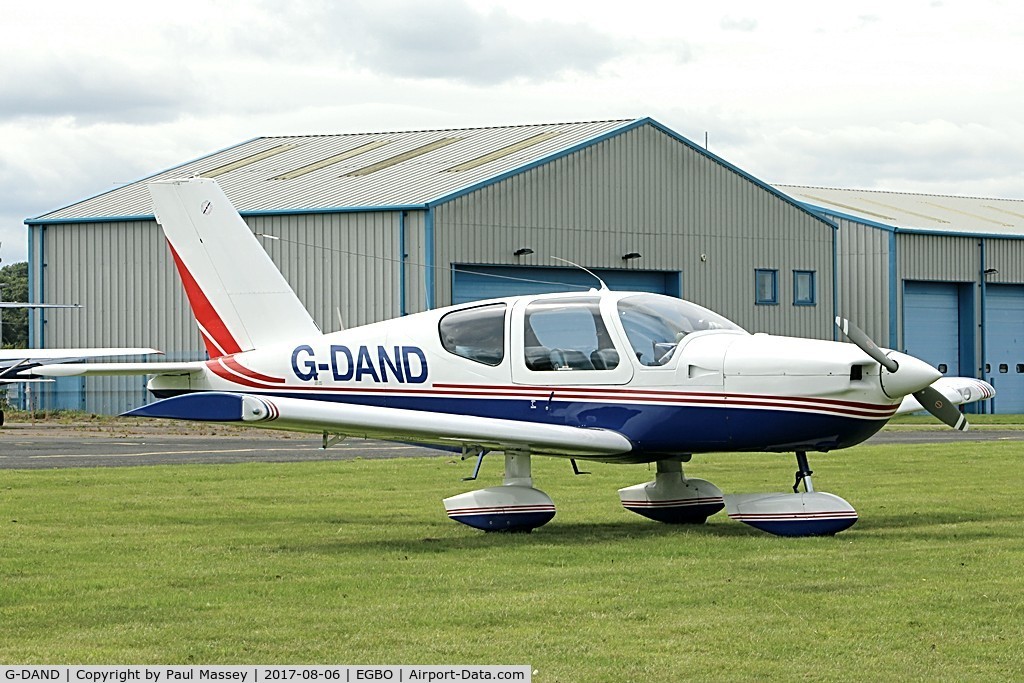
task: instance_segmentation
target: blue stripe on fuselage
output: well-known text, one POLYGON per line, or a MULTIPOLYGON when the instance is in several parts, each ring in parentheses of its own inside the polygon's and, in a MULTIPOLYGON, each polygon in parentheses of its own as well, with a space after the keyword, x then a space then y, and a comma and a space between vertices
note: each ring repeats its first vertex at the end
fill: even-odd
POLYGON ((635 447, 634 453, 671 454, 728 451, 825 451, 849 447, 864 441, 882 428, 888 419, 864 419, 803 411, 762 408, 586 402, 578 401, 476 398, 371 394, 329 394, 249 391, 244 393, 385 407, 541 423, 607 429, 621 433, 632 441, 635 447))

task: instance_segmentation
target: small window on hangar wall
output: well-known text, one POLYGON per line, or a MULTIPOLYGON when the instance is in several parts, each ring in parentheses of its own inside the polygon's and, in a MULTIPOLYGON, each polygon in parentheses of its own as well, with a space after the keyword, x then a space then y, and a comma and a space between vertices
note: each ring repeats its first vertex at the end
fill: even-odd
POLYGON ((815 271, 805 270, 793 270, 793 305, 800 306, 812 306, 816 305, 816 275, 815 271))
POLYGON ((439 335, 443 347, 452 354, 487 365, 494 366, 500 365, 504 358, 505 318, 506 305, 501 303, 462 309, 447 314, 439 321, 439 335))
POLYGON ((778 270, 772 269, 755 269, 755 303, 759 305, 776 305, 779 303, 778 294, 778 270))

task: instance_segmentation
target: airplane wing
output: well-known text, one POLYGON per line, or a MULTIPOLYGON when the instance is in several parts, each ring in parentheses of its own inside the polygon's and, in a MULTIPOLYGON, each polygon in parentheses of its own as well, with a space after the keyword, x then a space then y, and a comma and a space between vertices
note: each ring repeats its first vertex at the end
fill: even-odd
POLYGON ((0 383, 38 381, 38 369, 52 364, 58 364, 94 358, 162 354, 159 350, 143 347, 99 347, 95 348, 57 348, 35 349, 0 349, 0 383))
POLYGON ((343 435, 418 443, 460 449, 464 446, 478 446, 490 450, 521 450, 534 454, 581 458, 620 460, 633 449, 630 440, 618 432, 602 429, 531 423, 512 420, 329 402, 287 397, 270 397, 223 392, 199 392, 164 399, 123 414, 131 416, 237 423, 283 430, 343 435))
POLYGON ((42 309, 73 308, 82 308, 81 304, 51 304, 39 303, 17 302, 0 302, 0 309, 42 309))
MULTIPOLYGON (((939 391, 952 405, 962 405, 992 398, 996 395, 995 388, 987 382, 978 379, 966 377, 942 377, 932 384, 933 388, 939 391)), ((907 395, 903 400, 896 414, 907 414, 925 410, 913 395, 907 395)))

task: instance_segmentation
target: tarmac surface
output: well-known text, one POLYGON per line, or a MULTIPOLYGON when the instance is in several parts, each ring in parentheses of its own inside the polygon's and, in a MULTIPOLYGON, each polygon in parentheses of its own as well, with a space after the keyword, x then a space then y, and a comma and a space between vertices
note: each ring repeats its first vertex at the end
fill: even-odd
MULTIPOLYGON (((158 421, 101 420, 70 423, 8 423, 0 429, 0 469, 46 469, 80 467, 133 466, 197 463, 285 462, 412 457, 451 457, 450 453, 411 445, 351 438, 323 450, 320 436, 215 425, 199 425, 158 421)), ((1024 431, 986 428, 962 432, 943 429, 897 428, 881 432, 866 442, 870 445, 961 442, 1024 441, 1024 431)))

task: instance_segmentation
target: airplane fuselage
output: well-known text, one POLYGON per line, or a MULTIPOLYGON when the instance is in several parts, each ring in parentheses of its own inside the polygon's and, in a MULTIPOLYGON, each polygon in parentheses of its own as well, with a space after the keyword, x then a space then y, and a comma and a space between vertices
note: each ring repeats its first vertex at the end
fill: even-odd
POLYGON ((824 451, 856 445, 877 432, 896 411, 900 399, 886 396, 882 369, 853 344, 748 333, 704 308, 659 295, 592 291, 588 293, 517 297, 439 309, 300 341, 208 360, 203 377, 163 376, 152 379, 149 387, 159 398, 193 391, 215 391, 286 397, 611 430, 627 436, 634 450, 607 460, 645 462, 681 454, 720 451, 824 451))

